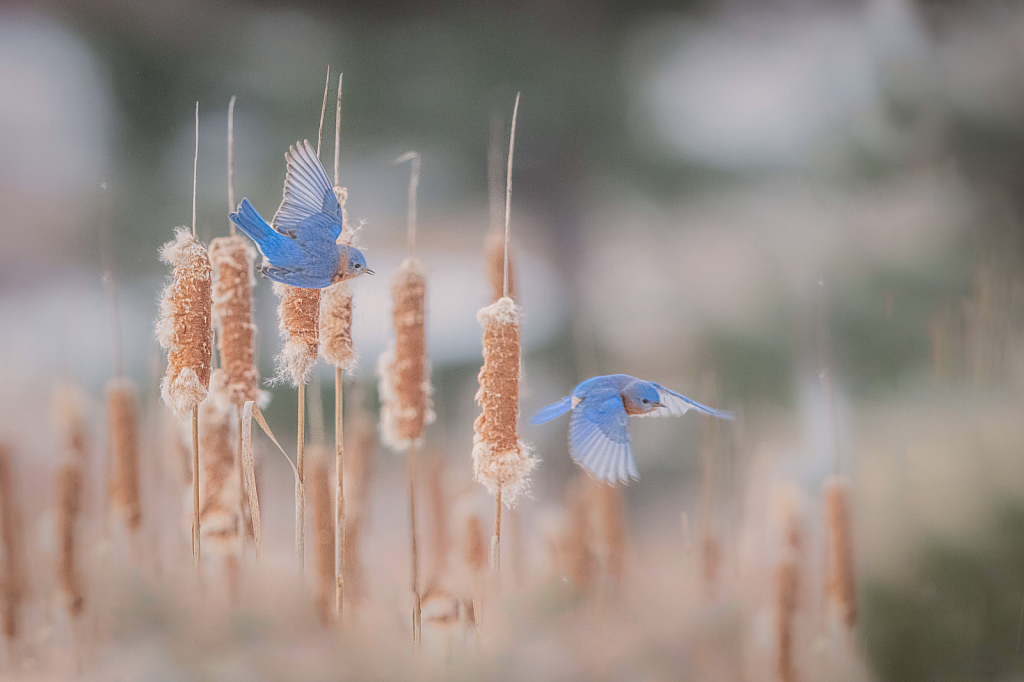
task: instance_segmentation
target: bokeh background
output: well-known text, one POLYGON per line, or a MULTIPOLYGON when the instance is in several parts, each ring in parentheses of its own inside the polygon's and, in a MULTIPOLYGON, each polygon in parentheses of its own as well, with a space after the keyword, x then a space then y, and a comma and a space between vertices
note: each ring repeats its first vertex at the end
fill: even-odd
MULTIPOLYGON (((716 513, 727 521, 740 513, 751 460, 766 461, 769 475, 797 481, 809 508, 818 506, 820 481, 836 468, 853 479, 861 613, 858 640, 873 676, 886 680, 1008 680, 1024 675, 1020 614, 1024 612, 1024 289, 1021 230, 1024 219, 1024 6, 993 0, 906 0, 627 2, 119 2, 74 2, 6 3, 0 12, 0 428, 17 443, 33 440, 25 425, 46 424, 50 387, 69 377, 97 396, 114 369, 114 331, 101 277, 106 226, 112 230, 126 371, 150 394, 162 369, 152 329, 159 289, 169 273, 156 252, 191 217, 193 108, 199 101, 198 232, 201 241, 227 234, 226 124, 228 100, 235 94, 235 191, 270 216, 280 202, 285 150, 298 139, 315 140, 326 71, 344 72, 340 156, 350 218, 366 221, 359 240, 377 277, 357 280, 354 333, 367 405, 375 405, 375 363, 390 334, 389 280, 404 253, 407 169, 392 162, 409 149, 421 153, 419 252, 430 273, 428 330, 438 418, 427 439, 453 466, 468 469, 481 334, 474 314, 489 298, 482 248, 489 226, 488 155, 492 126, 500 125, 503 151, 513 100, 521 92, 513 183, 512 234, 524 319, 523 414, 559 398, 589 375, 625 371, 739 413, 739 426, 718 429, 716 513)), ((679 513, 700 514, 702 420, 687 418, 635 424, 632 432, 642 478, 626 490, 631 533, 678 532, 679 513)), ((573 472, 562 422, 530 427, 521 430, 543 460, 521 514, 541 518, 573 472)), ((271 377, 277 346, 275 298, 261 278, 256 303, 261 372, 271 377)), ((295 419, 294 390, 277 386, 266 413, 276 431, 286 432, 295 419)), ((399 480, 403 461, 380 451, 382 477, 399 480)), ((287 492, 291 473, 275 460, 265 474, 287 492)), ((331 168, 333 116, 329 105, 323 155, 331 168)), ((384 509, 374 519, 379 531, 403 512, 384 509)), ((322 365, 325 405, 331 409, 330 368, 322 365)), ((56 458, 40 447, 38 468, 56 458)))

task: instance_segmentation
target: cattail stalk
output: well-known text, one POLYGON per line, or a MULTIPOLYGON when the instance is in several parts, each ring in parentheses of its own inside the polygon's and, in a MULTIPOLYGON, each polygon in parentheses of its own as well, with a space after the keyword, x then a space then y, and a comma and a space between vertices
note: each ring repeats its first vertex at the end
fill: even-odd
POLYGON ((58 471, 56 482, 57 495, 56 531, 58 546, 58 581, 70 615, 75 619, 82 613, 84 606, 82 582, 78 566, 78 543, 77 532, 78 520, 81 514, 85 472, 88 462, 86 425, 81 410, 81 398, 76 388, 68 386, 58 390, 54 397, 54 411, 64 440, 65 461, 58 471))
POLYGON ((476 399, 483 411, 474 424, 474 443, 473 447, 474 475, 496 498, 495 531, 491 546, 491 565, 497 571, 500 566, 500 533, 502 500, 511 507, 528 485, 528 475, 535 465, 528 447, 519 440, 517 430, 520 362, 519 326, 520 316, 519 309, 508 295, 509 288, 508 265, 508 245, 510 230, 511 179, 515 131, 519 99, 518 93, 512 117, 506 182, 505 227, 503 265, 503 298, 477 312, 477 320, 484 328, 483 352, 484 362, 478 377, 480 386, 476 399))
POLYGON ((125 377, 117 377, 107 383, 107 412, 110 459, 112 464, 108 493, 114 509, 122 518, 127 528, 133 532, 138 529, 142 517, 139 486, 139 453, 137 396, 133 383, 125 377))
POLYGON ((826 592, 833 604, 837 609, 843 622, 851 629, 855 626, 857 618, 856 596, 849 497, 849 486, 841 477, 834 477, 825 482, 825 518, 828 543, 828 576, 826 586, 826 592))
POLYGON ((409 486, 411 581, 414 601, 413 612, 413 639, 416 644, 420 642, 421 601, 419 587, 419 574, 416 501, 417 457, 425 425, 434 420, 430 398, 429 367, 426 355, 425 314, 426 282, 422 266, 412 253, 415 247, 416 227, 416 194, 419 177, 419 155, 413 151, 396 160, 400 162, 411 161, 407 228, 409 255, 400 266, 392 286, 394 341, 378 362, 379 383, 382 402, 380 421, 381 439, 395 451, 406 451, 409 486))
POLYGON ((11 462, 11 454, 8 446, 0 444, 0 546, 3 552, 0 577, 0 611, 2 611, 2 633, 10 646, 20 635, 20 612, 26 589, 27 581, 25 570, 24 543, 21 511, 17 494, 11 462))
MULTIPOLYGON (((179 228, 174 240, 163 247, 160 257, 174 267, 174 279, 165 289, 160 306, 160 317, 157 324, 157 336, 161 346, 168 350, 167 371, 161 387, 162 398, 182 420, 191 412, 193 431, 193 472, 199 470, 198 435, 198 405, 207 395, 210 381, 212 350, 211 307, 212 271, 207 251, 196 240, 196 194, 198 151, 198 101, 195 114, 196 138, 194 169, 192 229, 179 228)), ((200 560, 199 475, 193 475, 193 526, 192 533, 194 566, 197 570, 200 560)))

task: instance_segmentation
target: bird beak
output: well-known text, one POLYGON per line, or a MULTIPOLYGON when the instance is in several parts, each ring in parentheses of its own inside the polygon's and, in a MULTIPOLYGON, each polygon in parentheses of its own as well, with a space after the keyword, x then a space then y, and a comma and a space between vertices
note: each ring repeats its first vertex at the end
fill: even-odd
POLYGON ((363 271, 364 274, 374 275, 375 273, 372 269, 366 268, 363 271))
POLYGON ((655 401, 651 404, 656 408, 666 407, 665 406, 665 405, 659 401, 655 401))

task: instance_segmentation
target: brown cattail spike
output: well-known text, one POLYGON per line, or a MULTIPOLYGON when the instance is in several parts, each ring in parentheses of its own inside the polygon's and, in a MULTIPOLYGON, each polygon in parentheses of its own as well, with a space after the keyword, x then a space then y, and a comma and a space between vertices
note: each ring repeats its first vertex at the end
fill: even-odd
POLYGON ((137 396, 134 386, 129 379, 121 377, 110 380, 107 387, 107 411, 110 464, 109 496, 114 510, 122 519, 128 529, 134 531, 140 526, 142 516, 139 487, 139 448, 137 396))
POLYGON ((77 563, 77 522, 81 512, 82 500, 83 474, 81 463, 72 458, 59 469, 57 480, 57 536, 59 544, 58 577, 61 589, 67 601, 68 612, 76 618, 83 610, 84 602, 77 563))
POLYGON ((486 487, 491 494, 501 493, 505 504, 511 507, 529 485, 528 474, 537 465, 529 449, 518 437, 520 352, 519 333, 519 309, 510 298, 505 297, 478 312, 477 319, 484 328, 483 349, 484 364, 479 373, 479 389, 475 399, 483 410, 474 425, 474 444, 472 452, 475 478, 486 487))
MULTIPOLYGON (((352 313, 352 294, 348 282, 338 282, 324 289, 321 295, 319 319, 320 329, 321 351, 325 358, 334 366, 349 371, 355 369, 356 359, 351 335, 352 313)), ((347 198, 347 189, 335 185, 334 190, 341 207, 343 228, 338 240, 338 244, 351 244, 354 232, 349 225, 345 205, 347 198)))
POLYGON ((317 358, 319 342, 319 319, 320 290, 299 288, 275 282, 274 290, 280 299, 278 311, 280 332, 286 341, 277 359, 279 379, 289 378, 295 387, 306 383, 317 358))
POLYGON ((420 442, 425 425, 433 422, 429 369, 426 353, 425 322, 426 285, 422 266, 416 257, 409 257, 400 266, 392 287, 395 340, 391 348, 381 356, 378 368, 382 401, 380 427, 382 440, 392 449, 400 451, 420 442))
POLYGON ((849 498, 849 488, 844 480, 835 477, 825 483, 825 513, 826 529, 829 546, 828 571, 826 590, 844 623, 851 628, 856 624, 857 616, 856 594, 849 498))
POLYGON ((200 407, 200 473, 202 485, 201 490, 200 517, 203 549, 219 556, 231 557, 240 554, 242 538, 241 532, 242 528, 238 463, 234 451, 237 435, 234 431, 235 422, 229 409, 221 409, 215 402, 207 401, 200 407))
POLYGON ((211 268, 208 254, 187 229, 179 228, 175 239, 164 246, 160 257, 174 267, 174 279, 166 288, 160 303, 160 318, 157 324, 157 337, 162 347, 168 350, 167 371, 160 388, 163 398, 181 420, 189 417, 192 411, 207 395, 210 380, 212 351, 211 306, 211 268))
POLYGON ((796 560, 791 557, 781 561, 776 568, 775 581, 775 596, 776 606, 775 610, 777 645, 776 658, 777 672, 780 682, 791 682, 795 681, 794 659, 794 619, 798 606, 799 580, 799 571, 796 560))
POLYGON ((256 326, 252 323, 252 300, 254 251, 241 235, 213 239, 208 250, 213 272, 212 299, 212 322, 218 333, 218 346, 220 353, 220 367, 212 372, 211 391, 222 407, 233 406, 241 407, 247 400, 257 400, 259 376, 254 363, 253 338, 256 326))
POLYGON ((26 583, 23 531, 20 506, 16 494, 17 486, 14 481, 10 451, 6 446, 0 444, 0 547, 2 547, 2 562, 0 562, 0 614, 2 614, 2 628, 4 637, 9 640, 17 638, 20 632, 20 607, 25 595, 26 583))

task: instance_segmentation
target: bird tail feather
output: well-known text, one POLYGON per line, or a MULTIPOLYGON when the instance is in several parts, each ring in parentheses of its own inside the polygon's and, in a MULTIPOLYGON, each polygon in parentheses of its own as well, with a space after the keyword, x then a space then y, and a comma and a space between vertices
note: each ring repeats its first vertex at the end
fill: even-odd
POLYGON ((262 248, 268 242, 272 242, 274 238, 279 236, 257 211, 247 198, 243 198, 236 212, 228 215, 232 222, 262 248))
POLYGON ((564 398, 558 402, 547 406, 538 411, 530 420, 531 424, 536 425, 552 420, 568 412, 571 408, 571 396, 564 398))

